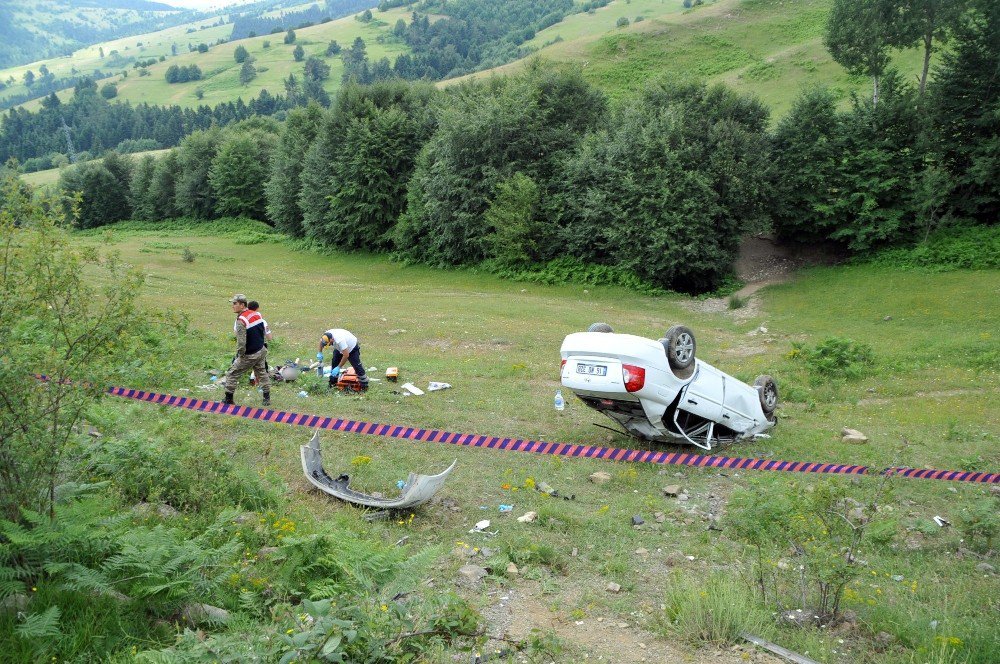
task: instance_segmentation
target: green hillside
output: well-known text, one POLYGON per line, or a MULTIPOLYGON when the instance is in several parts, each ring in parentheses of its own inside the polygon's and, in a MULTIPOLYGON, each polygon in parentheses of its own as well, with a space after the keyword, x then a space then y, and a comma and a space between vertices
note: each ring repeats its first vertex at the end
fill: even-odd
MULTIPOLYGON (((295 44, 283 44, 284 33, 260 36, 211 46, 207 53, 187 52, 187 44, 211 43, 228 35, 229 25, 204 30, 188 35, 185 26, 159 34, 139 51, 142 58, 157 57, 165 52, 169 56, 171 44, 178 39, 183 48, 178 54, 148 67, 149 76, 139 76, 136 70, 130 69, 127 77, 116 76, 100 82, 116 82, 119 90, 118 99, 134 103, 171 104, 192 107, 253 98, 265 89, 274 94, 284 94, 283 81, 292 73, 301 81, 304 62, 294 61, 293 52, 296 46, 302 45, 306 56, 323 56, 332 69, 325 86, 328 92, 335 92, 340 86, 343 64, 339 56, 325 56, 327 45, 334 39, 344 48, 349 47, 358 36, 365 41, 368 57, 373 61, 383 57, 394 59, 396 55, 409 51, 406 45, 392 35, 391 29, 396 20, 410 16, 405 7, 382 12, 374 11, 375 20, 364 24, 352 16, 297 30, 295 44), (243 45, 254 59, 258 75, 249 85, 244 86, 239 83, 240 64, 235 61, 233 53, 238 45, 243 45), (196 65, 204 72, 202 80, 183 83, 168 84, 165 77, 166 70, 172 65, 183 66, 196 65), (199 100, 196 93, 199 88, 204 97, 199 100)), ((33 111, 41 104, 39 99, 23 106, 33 111)), ((73 90, 65 90, 57 94, 64 100, 70 97, 73 90)), ((92 57, 97 55, 97 47, 91 47, 85 55, 92 57)))
POLYGON ((103 2, 96 0, 7 0, 0 4, 0 66, 21 63, 44 56, 67 52, 84 45, 121 36, 138 34, 186 21, 200 15, 196 12, 180 10, 166 3, 143 0, 118 0, 114 2, 103 2))
MULTIPOLYGON (((780 117, 804 86, 829 85, 845 100, 852 91, 867 92, 870 81, 849 75, 830 57, 821 40, 832 0, 719 0, 686 10, 680 0, 616 0, 603 8, 575 15, 539 33, 528 43, 540 50, 529 58, 492 70, 471 75, 477 77, 521 69, 534 58, 551 65, 580 67, 586 78, 616 98, 641 89, 649 81, 665 74, 724 82, 740 92, 756 94, 780 117), (628 27, 616 27, 622 17, 629 20, 628 27)), ((919 73, 920 53, 915 50, 897 55, 895 64, 909 77, 919 73)))
MULTIPOLYGON (((79 73, 90 74, 96 71, 129 71, 131 76, 137 75, 131 64, 136 60, 146 60, 163 56, 172 61, 172 47, 176 45, 178 53, 187 53, 189 46, 196 47, 200 43, 212 44, 219 39, 227 39, 231 31, 231 25, 216 25, 225 15, 181 25, 141 35, 106 41, 76 50, 70 55, 50 58, 0 70, 0 81, 14 81, 0 92, 0 101, 13 96, 26 93, 28 89, 23 82, 24 75, 29 70, 37 74, 43 64, 57 79, 73 76, 79 73)), ((36 100, 23 105, 30 109, 36 108, 40 102, 36 100)), ((72 90, 65 90, 59 93, 62 98, 70 94, 72 90)))

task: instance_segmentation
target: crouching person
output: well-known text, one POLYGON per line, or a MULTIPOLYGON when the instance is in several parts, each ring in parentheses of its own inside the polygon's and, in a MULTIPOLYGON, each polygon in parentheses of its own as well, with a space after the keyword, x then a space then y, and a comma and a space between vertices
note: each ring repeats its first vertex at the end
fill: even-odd
POLYGON ((237 317, 235 326, 236 338, 236 356, 224 378, 225 404, 234 404, 234 396, 240 376, 252 370, 256 373, 263 395, 263 406, 270 406, 270 378, 266 368, 265 322, 260 313, 247 307, 247 299, 245 295, 237 294, 230 300, 237 317))
POLYGON ((369 381, 362 363, 360 353, 360 345, 356 336, 344 329, 329 329, 321 337, 317 358, 322 361, 324 347, 333 346, 333 353, 331 362, 330 387, 335 386, 342 368, 349 362, 355 371, 362 390, 367 390, 369 381))

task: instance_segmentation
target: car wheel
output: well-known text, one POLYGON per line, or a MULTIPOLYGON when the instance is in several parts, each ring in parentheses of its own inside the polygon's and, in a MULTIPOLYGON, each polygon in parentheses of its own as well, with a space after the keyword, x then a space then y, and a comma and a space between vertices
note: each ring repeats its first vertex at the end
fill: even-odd
POLYGON ((595 322, 588 327, 588 332, 613 333, 613 328, 609 324, 601 322, 595 322))
POLYGON ((762 375, 755 378, 754 385, 758 392, 761 407, 765 415, 770 419, 777 407, 778 403, 778 390, 775 382, 772 377, 766 375, 762 375))
POLYGON ((682 371, 693 367, 695 362, 696 343, 693 332, 685 326, 675 325, 668 329, 663 341, 669 365, 673 369, 682 371))

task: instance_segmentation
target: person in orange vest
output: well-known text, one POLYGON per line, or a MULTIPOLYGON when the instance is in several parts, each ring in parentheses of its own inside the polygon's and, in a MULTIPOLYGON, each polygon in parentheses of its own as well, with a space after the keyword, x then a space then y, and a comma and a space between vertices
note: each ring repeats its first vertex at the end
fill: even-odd
POLYGON ((266 369, 266 358, 267 352, 264 320, 260 313, 247 307, 247 297, 242 294, 235 294, 230 301, 237 317, 235 327, 237 346, 236 356, 224 378, 225 398, 224 403, 232 405, 240 376, 252 369, 258 378, 258 383, 263 391, 263 406, 270 406, 270 378, 266 369))

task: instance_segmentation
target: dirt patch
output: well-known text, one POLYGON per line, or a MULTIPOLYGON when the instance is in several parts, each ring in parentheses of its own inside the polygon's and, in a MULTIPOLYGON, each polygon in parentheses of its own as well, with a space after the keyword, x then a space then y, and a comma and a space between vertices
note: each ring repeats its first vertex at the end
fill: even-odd
MULTIPOLYGON (((629 621, 614 616, 602 617, 586 617, 580 620, 573 619, 551 609, 550 605, 573 605, 570 597, 551 598, 543 601, 541 587, 535 582, 522 582, 516 586, 491 595, 492 602, 483 612, 489 634, 517 640, 530 638, 532 630, 551 631, 568 648, 559 661, 581 661, 621 663, 670 662, 741 664, 748 662, 771 664, 779 661, 749 646, 740 645, 722 649, 708 647, 699 650, 670 642, 629 621)), ((510 645, 500 641, 491 641, 489 647, 501 649, 510 645)))
POLYGON ((762 288, 790 281, 796 270, 809 266, 838 264, 847 257, 841 248, 828 244, 819 244, 806 246, 781 245, 769 236, 748 236, 742 241, 738 257, 734 267, 737 277, 747 284, 733 295, 739 298, 750 298, 743 306, 737 309, 729 309, 729 298, 712 298, 688 301, 682 304, 688 309, 700 313, 727 313, 737 320, 742 321, 757 317, 760 313, 759 301, 751 296, 762 288))

